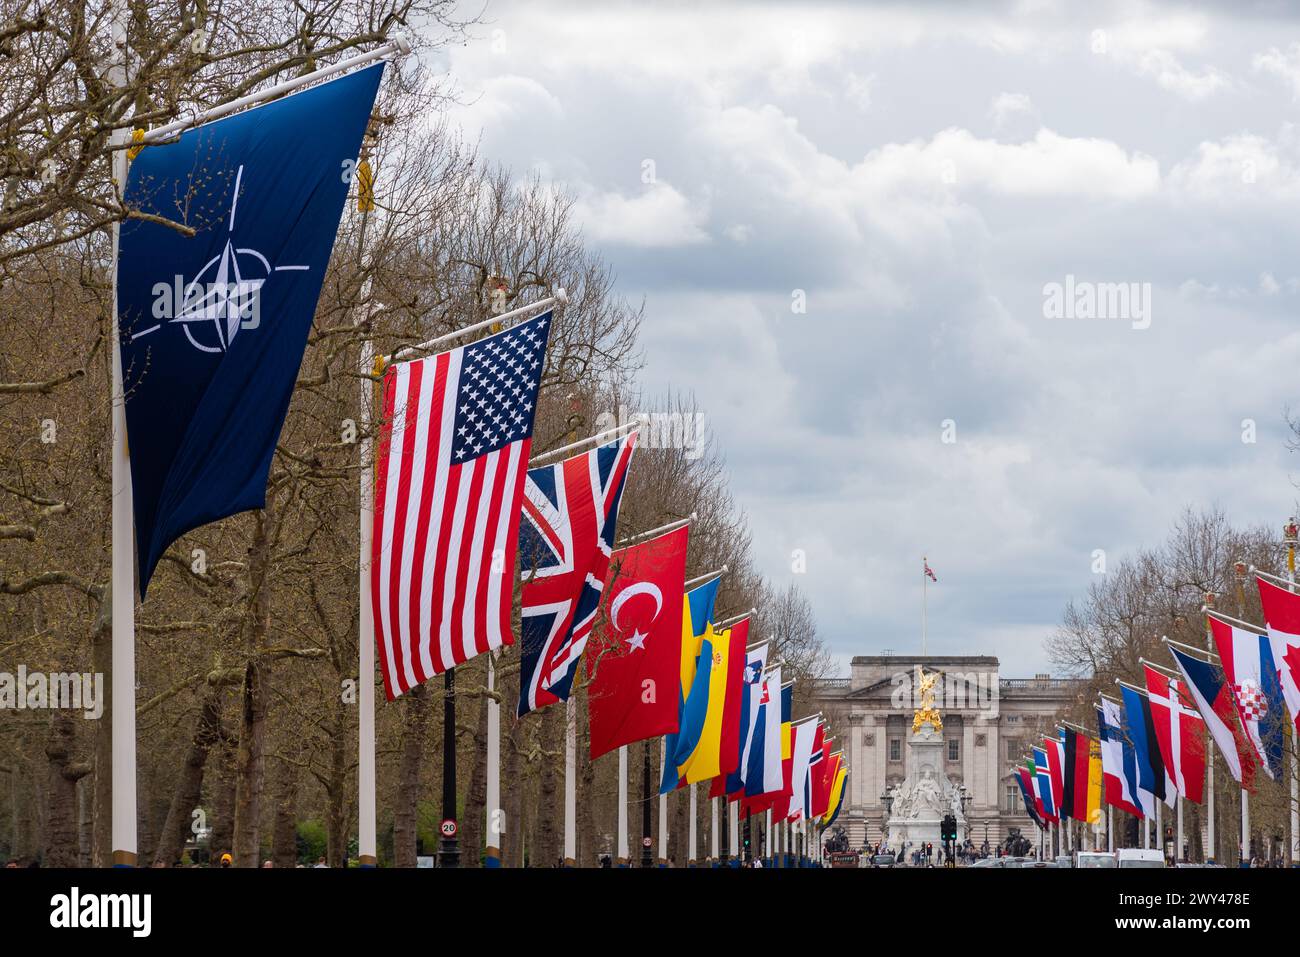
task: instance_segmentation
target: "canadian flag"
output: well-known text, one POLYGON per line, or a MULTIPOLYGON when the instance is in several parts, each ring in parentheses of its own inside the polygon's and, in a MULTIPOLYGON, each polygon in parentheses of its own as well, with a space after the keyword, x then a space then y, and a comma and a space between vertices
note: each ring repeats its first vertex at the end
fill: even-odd
POLYGON ((1280 682, 1285 700, 1298 732, 1300 732, 1300 595, 1277 585, 1257 574, 1257 583, 1274 661, 1279 671, 1280 682))

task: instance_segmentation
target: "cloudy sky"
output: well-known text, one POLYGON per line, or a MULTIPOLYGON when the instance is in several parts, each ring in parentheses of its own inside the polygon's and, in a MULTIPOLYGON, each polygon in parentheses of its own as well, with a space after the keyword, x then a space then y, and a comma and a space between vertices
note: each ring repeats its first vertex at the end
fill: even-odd
POLYGON ((693 389, 730 467, 735 495, 750 517, 759 566, 780 586, 793 578, 807 591, 842 674, 851 655, 920 650, 921 555, 940 576, 928 592, 931 653, 997 654, 1011 676, 1050 670, 1042 645, 1068 600, 1088 587, 1096 548, 1111 561, 1161 539, 1182 506, 1221 504, 1235 521, 1281 525, 1296 501, 1284 417, 1300 362, 1300 238, 1300 22, 1272 4, 1244 5, 1231 18, 1210 5, 1021 3, 810 6, 802 3, 631 5, 491 0, 478 39, 440 57, 462 90, 453 116, 487 159, 543 174, 575 195, 586 236, 618 270, 622 294, 646 302, 644 386, 693 389), (1053 314, 1045 290, 1070 278, 1077 296, 1098 284, 1139 283, 1126 311, 1107 317, 1053 314), (806 573, 791 573, 794 550, 806 552, 806 573), (1243 419, 1254 420, 1256 442, 1243 442, 1243 419))

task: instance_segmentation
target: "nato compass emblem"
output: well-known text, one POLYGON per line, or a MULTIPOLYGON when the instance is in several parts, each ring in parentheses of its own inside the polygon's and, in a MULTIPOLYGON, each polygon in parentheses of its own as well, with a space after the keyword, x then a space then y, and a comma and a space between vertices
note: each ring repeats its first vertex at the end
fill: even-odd
MULTIPOLYGON (((223 353, 229 349, 240 331, 255 329, 260 325, 259 301, 261 290, 273 273, 285 271, 309 271, 309 265, 272 265, 262 253, 253 248, 235 246, 233 238, 238 200, 244 167, 240 164, 236 176, 228 221, 228 235, 222 252, 207 262, 190 281, 177 275, 173 287, 161 282, 154 290, 170 299, 160 310, 159 301, 155 299, 154 318, 166 318, 169 323, 179 323, 192 346, 202 352, 223 353)), ((150 334, 162 328, 161 322, 132 336, 133 340, 150 334)))

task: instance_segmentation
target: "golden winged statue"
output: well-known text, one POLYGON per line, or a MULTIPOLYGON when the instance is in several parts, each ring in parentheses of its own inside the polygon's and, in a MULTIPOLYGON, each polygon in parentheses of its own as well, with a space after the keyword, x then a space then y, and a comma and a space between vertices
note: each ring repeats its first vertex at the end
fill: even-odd
POLYGON ((920 705, 914 712, 912 728, 913 733, 917 733, 924 723, 930 723, 937 732, 941 732, 943 727, 940 713, 935 704, 935 686, 940 676, 938 672, 927 675, 922 669, 919 673, 918 689, 920 700, 920 705))

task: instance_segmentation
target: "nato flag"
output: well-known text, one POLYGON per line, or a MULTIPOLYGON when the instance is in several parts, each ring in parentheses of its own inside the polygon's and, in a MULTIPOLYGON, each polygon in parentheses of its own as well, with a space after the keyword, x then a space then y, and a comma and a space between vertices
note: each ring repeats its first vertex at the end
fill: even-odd
POLYGON ((276 101, 187 131, 175 142, 145 148, 131 164, 125 195, 128 207, 192 227, 197 234, 189 239, 170 226, 139 219, 126 220, 120 231, 117 294, 141 596, 163 552, 181 535, 208 522, 263 505, 270 464, 286 414, 361 142, 384 68, 381 63, 276 101))

